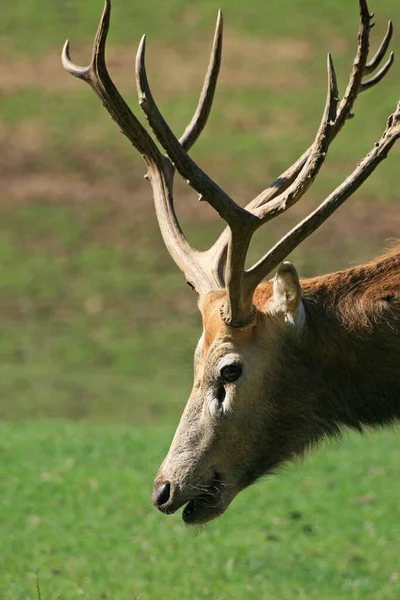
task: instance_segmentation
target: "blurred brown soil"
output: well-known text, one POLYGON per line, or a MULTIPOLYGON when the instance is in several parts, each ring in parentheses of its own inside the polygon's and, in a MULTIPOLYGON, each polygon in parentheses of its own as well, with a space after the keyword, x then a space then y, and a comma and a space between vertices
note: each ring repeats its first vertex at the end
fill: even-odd
MULTIPOLYGON (((269 39, 261 39, 253 38, 231 30, 224 35, 224 52, 219 84, 223 86, 237 86, 239 80, 241 87, 271 87, 282 90, 294 90, 304 88, 308 83, 307 77, 298 72, 298 64, 310 60, 314 54, 312 44, 306 40, 289 38, 269 39), (266 56, 268 60, 268 69, 265 69, 266 56)), ((150 43, 147 52, 148 71, 154 75, 154 85, 158 91, 173 94, 198 91, 204 75, 210 49, 204 42, 194 39, 180 44, 150 43)), ((0 61, 0 93, 14 93, 29 88, 38 88, 46 93, 75 90, 81 85, 63 70, 60 60, 60 52, 56 52, 31 60, 1 56, 0 61)), ((133 69, 136 49, 133 43, 132 46, 112 47, 107 50, 107 62, 109 70, 116 82, 134 85, 133 69)), ((91 54, 91 48, 87 46, 79 46, 71 43, 71 56, 76 63, 86 65, 91 54)))

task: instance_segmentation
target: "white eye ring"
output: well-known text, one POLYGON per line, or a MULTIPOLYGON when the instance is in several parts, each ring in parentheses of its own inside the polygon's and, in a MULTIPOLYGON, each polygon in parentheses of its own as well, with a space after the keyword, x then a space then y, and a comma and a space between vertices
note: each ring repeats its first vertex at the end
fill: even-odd
POLYGON ((216 367, 218 371, 218 373, 220 373, 222 369, 226 366, 233 364, 242 364, 242 357, 237 353, 232 352, 223 356, 217 363, 216 367))

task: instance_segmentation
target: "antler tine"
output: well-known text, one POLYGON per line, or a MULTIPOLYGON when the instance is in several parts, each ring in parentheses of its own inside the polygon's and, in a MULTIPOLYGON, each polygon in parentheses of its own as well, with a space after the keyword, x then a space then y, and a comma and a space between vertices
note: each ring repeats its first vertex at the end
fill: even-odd
POLYGON ((279 263, 305 239, 312 233, 356 191, 380 163, 387 157, 388 153, 400 135, 400 101, 394 113, 389 117, 386 129, 380 140, 346 180, 334 190, 332 194, 321 203, 319 207, 278 242, 264 257, 246 273, 246 285, 249 290, 253 290, 264 277, 277 267, 279 263))
POLYGON ((139 103, 145 114, 153 131, 179 173, 200 195, 200 200, 206 200, 230 226, 237 223, 247 227, 253 227, 258 221, 256 217, 238 205, 192 160, 180 143, 166 122, 153 98, 148 82, 145 64, 145 36, 143 36, 138 49, 136 61, 136 75, 139 103))
POLYGON ((219 10, 211 54, 209 63, 198 105, 193 117, 179 141, 183 147, 187 152, 191 148, 198 138, 205 126, 211 110, 215 92, 221 63, 223 34, 223 18, 221 10, 219 10))
POLYGON ((139 151, 145 156, 147 161, 159 162, 162 156, 157 147, 147 132, 133 114, 117 90, 108 73, 105 61, 105 49, 110 20, 111 6, 111 0, 105 0, 105 4, 93 45, 92 56, 90 65, 86 67, 77 66, 71 61, 69 50, 69 40, 65 43, 62 54, 62 64, 67 71, 76 77, 82 79, 88 83, 96 93, 107 110, 120 127, 122 132, 139 151))
POLYGON ((393 35, 393 23, 389 19, 387 31, 379 47, 374 56, 365 66, 363 72, 364 75, 368 75, 372 72, 378 67, 386 53, 393 35))
POLYGON ((392 65, 394 61, 394 52, 391 52, 388 60, 378 72, 372 78, 365 82, 361 82, 361 92, 365 91, 379 83, 389 70, 392 65))
POLYGON ((337 122, 335 125, 335 135, 340 131, 347 119, 353 117, 352 110, 355 102, 359 94, 365 67, 368 58, 369 48, 369 37, 372 26, 371 21, 374 15, 369 12, 366 0, 359 0, 360 12, 360 26, 358 35, 358 39, 356 55, 354 59, 351 72, 349 77, 349 81, 342 99, 339 105, 338 111, 337 122))
POLYGON ((332 139, 332 131, 334 127, 336 118, 336 112, 338 101, 338 90, 336 77, 331 55, 328 55, 327 65, 328 75, 328 90, 326 103, 320 126, 314 141, 310 149, 307 160, 302 170, 291 186, 288 187, 286 191, 279 195, 268 203, 253 211, 260 219, 262 223, 268 222, 282 212, 286 211, 297 202, 302 197, 316 177, 326 157, 327 152, 332 139))

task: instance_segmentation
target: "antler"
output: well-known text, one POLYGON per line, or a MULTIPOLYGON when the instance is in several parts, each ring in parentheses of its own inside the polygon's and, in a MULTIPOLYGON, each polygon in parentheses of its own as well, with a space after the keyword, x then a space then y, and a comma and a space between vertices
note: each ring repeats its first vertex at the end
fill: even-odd
MULTIPOLYGON (((105 61, 105 48, 110 19, 111 1, 106 0, 94 42, 91 62, 88 67, 79 67, 71 61, 69 51, 69 41, 65 43, 62 54, 62 64, 69 73, 87 82, 96 93, 107 110, 119 126, 122 132, 142 155, 148 168, 146 176, 152 186, 157 217, 164 241, 172 257, 185 274, 189 282, 193 282, 200 294, 223 286, 220 275, 204 268, 206 257, 192 248, 187 241, 181 229, 175 213, 172 196, 174 168, 169 158, 162 155, 155 143, 131 111, 119 93, 109 75, 105 61)), ((219 71, 222 45, 222 19, 219 15, 208 69, 197 109, 193 118, 179 141, 187 150, 195 143, 206 123, 211 109, 219 71)))
POLYGON ((145 36, 140 42, 136 60, 136 76, 139 102, 156 137, 166 152, 162 154, 152 139, 130 110, 116 89, 107 71, 104 54, 111 7, 110 0, 106 1, 93 49, 90 67, 77 67, 70 59, 68 41, 64 46, 62 61, 67 71, 89 83, 121 130, 143 156, 148 168, 147 176, 152 186, 157 216, 163 238, 172 257, 185 274, 188 281, 202 295, 213 290, 227 288, 227 298, 221 313, 226 323, 236 328, 251 322, 254 315, 252 300, 254 291, 260 281, 307 236, 313 231, 356 190, 386 155, 400 135, 399 107, 389 120, 387 128, 380 141, 349 178, 313 213, 289 233, 249 271, 245 270, 246 255, 253 233, 263 224, 294 205, 304 194, 320 170, 331 142, 349 117, 358 93, 378 83, 387 72, 393 62, 393 53, 378 73, 368 81, 363 82, 363 75, 372 73, 380 64, 387 50, 392 34, 392 25, 389 21, 388 30, 375 56, 367 63, 372 15, 368 11, 366 0, 360 0, 361 21, 357 51, 346 92, 338 107, 338 92, 332 60, 328 55, 328 95, 321 123, 313 144, 290 168, 245 208, 241 208, 190 158, 187 152, 198 138, 205 125, 211 109, 220 66, 222 43, 222 16, 219 12, 210 61, 198 106, 191 122, 179 140, 175 136, 164 119, 151 93, 145 66, 145 36), (211 248, 204 252, 198 252, 189 245, 180 228, 173 206, 173 178, 175 170, 200 194, 199 199, 208 201, 227 222, 228 228, 211 248))
POLYGON ((352 174, 323 201, 320 206, 287 234, 257 263, 246 273, 246 278, 248 293, 252 295, 259 282, 267 275, 291 252, 305 239, 312 233, 359 188, 375 169, 387 156, 394 143, 400 138, 400 101, 394 113, 389 117, 386 128, 379 142, 377 142, 369 153, 359 164, 352 174))
MULTIPOLYGON (((363 77, 372 73, 381 63, 386 53, 393 35, 393 24, 389 20, 387 31, 374 57, 367 64, 369 49, 369 33, 373 26, 372 19, 374 15, 370 14, 365 0, 359 0, 360 10, 360 26, 358 36, 357 49, 347 87, 339 105, 337 117, 331 132, 332 141, 340 131, 347 120, 354 117, 352 110, 359 93, 371 88, 379 82, 389 70, 394 60, 394 53, 391 52, 387 61, 376 75, 364 83, 363 77)), ((311 145, 299 158, 296 162, 283 173, 252 201, 245 208, 252 212, 264 205, 266 205, 289 187, 298 176, 309 156, 311 149, 311 145)), ((225 230, 214 245, 215 254, 224 257, 229 239, 229 231, 225 230)))

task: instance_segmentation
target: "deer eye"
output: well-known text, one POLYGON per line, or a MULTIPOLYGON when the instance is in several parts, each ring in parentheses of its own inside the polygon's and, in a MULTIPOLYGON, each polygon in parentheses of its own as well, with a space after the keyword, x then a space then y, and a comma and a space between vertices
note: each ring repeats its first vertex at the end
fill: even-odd
POLYGON ((225 366, 221 369, 220 373, 223 383, 228 383, 236 381, 240 377, 242 373, 242 365, 235 363, 225 366))

